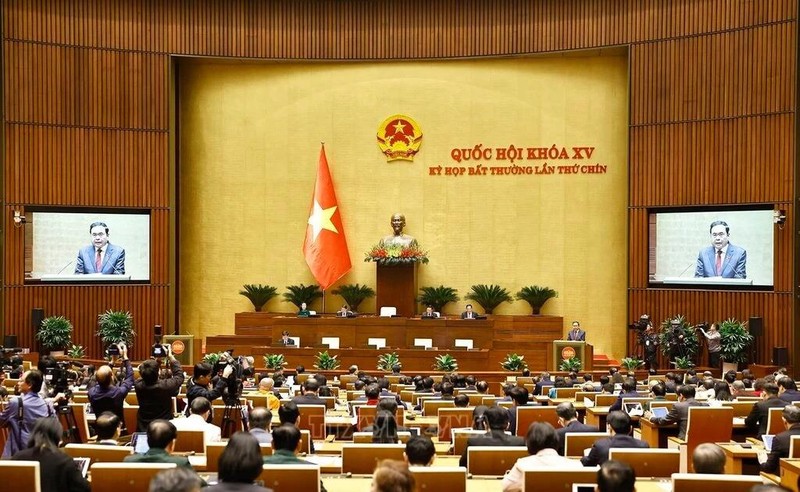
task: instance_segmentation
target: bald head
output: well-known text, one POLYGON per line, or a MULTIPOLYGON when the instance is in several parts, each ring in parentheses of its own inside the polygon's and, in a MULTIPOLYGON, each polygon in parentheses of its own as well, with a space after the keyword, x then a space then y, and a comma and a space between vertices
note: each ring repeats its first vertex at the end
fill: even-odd
POLYGON ((273 389, 274 385, 274 381, 272 378, 266 377, 261 380, 259 384, 259 388, 262 390, 266 391, 270 391, 273 389))
POLYGON ((113 377, 113 372, 110 366, 104 365, 96 370, 95 376, 97 383, 102 387, 108 387, 112 383, 113 377))

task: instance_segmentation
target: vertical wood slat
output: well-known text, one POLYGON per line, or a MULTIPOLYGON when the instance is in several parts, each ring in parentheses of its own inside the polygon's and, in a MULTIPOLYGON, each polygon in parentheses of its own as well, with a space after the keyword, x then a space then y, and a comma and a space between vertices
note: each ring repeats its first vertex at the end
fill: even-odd
MULTIPOLYGON (((792 214, 795 148, 796 1, 670 0, 591 0, 577 1, 477 0, 466 5, 458 0, 391 2, 338 1, 334 2, 217 0, 159 2, 128 0, 9 0, 3 3, 4 70, 6 240, 4 244, 6 299, 5 321, 16 324, 40 298, 62 310, 84 298, 106 298, 105 290, 76 287, 60 297, 43 287, 21 287, 23 246, 8 219, 15 204, 49 204, 153 207, 151 274, 161 282, 167 281, 169 241, 167 170, 168 81, 169 54, 302 60, 419 59, 522 54, 631 44, 630 220, 630 308, 632 316, 649 305, 665 313, 687 305, 698 316, 762 310, 773 342, 789 341, 791 301, 794 239, 788 233, 776 234, 776 292, 743 296, 679 291, 645 291, 647 270, 646 206, 721 203, 712 179, 715 166, 726 165, 731 173, 724 178, 725 202, 781 203, 792 214), (78 177, 95 175, 112 167, 107 186, 86 186, 78 177), (714 304, 705 311, 698 307, 711 298, 714 304)), ((166 309, 167 289, 156 286, 132 288, 127 300, 151 315, 142 315, 148 324, 166 309)), ((91 316, 81 311, 75 314, 82 324, 91 316)))

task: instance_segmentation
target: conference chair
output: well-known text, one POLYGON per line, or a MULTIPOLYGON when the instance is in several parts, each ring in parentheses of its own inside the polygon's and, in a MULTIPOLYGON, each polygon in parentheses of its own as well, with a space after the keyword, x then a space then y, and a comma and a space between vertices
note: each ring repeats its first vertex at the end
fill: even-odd
POLYGON ((426 399, 422 401, 422 412, 424 416, 438 415, 438 410, 441 408, 454 408, 455 406, 454 400, 426 399))
POLYGON ((578 390, 574 396, 574 400, 576 404, 582 404, 587 397, 593 404, 597 393, 593 392, 582 391, 578 390))
POLYGON ((363 475, 369 475, 373 473, 377 463, 385 459, 398 460, 404 460, 403 455, 405 448, 405 444, 342 444, 342 473, 347 473, 363 475))
MULTIPOLYGON (((529 376, 519 376, 518 378, 517 376, 515 381, 517 386, 522 387, 527 387, 524 385, 534 384, 534 378, 529 376)), ((529 390, 531 394, 532 393, 534 392, 529 390)))
POLYGON ((320 440, 326 437, 325 421, 326 407, 323 405, 298 405, 300 416, 298 424, 298 428, 308 430, 311 434, 312 439, 320 440))
POLYGON ((668 448, 679 448, 681 455, 681 470, 693 471, 692 457, 695 448, 702 443, 728 442, 731 440, 733 424, 733 407, 689 407, 686 437, 682 440, 675 437, 668 437, 668 448))
POLYGON ((565 452, 564 456, 572 458, 580 458, 584 456, 584 450, 591 448, 597 440, 609 437, 609 434, 604 432, 569 432, 565 434, 565 452))
POLYGON ((618 395, 608 394, 597 394, 595 400, 595 407, 601 407, 610 406, 618 399, 618 395))
POLYGON ((529 455, 526 446, 471 446, 467 448, 467 470, 471 475, 486 476, 503 476, 507 470, 511 469, 518 459, 529 455))
POLYGON ((472 420, 473 408, 440 408, 438 411, 438 437, 440 442, 450 442, 452 437, 451 434, 451 429, 458 428, 472 427, 472 420))
POLYGON ((778 407, 774 408, 769 408, 767 424, 766 434, 772 435, 776 435, 784 431, 785 429, 782 419, 783 408, 778 407))
MULTIPOLYGON (((75 438, 77 438, 77 442, 84 443, 88 443, 91 437, 86 414, 86 403, 68 403, 73 415, 78 434, 75 438)), ((61 419, 65 432, 72 432, 68 427, 68 422, 66 418, 61 419)))
POLYGON ((477 393, 466 393, 469 398, 469 406, 473 407, 478 406, 482 404, 484 398, 493 396, 494 395, 489 395, 477 393))
POLYGON ((129 446, 118 446, 91 444, 79 444, 71 443, 64 446, 64 451, 71 457, 85 457, 90 459, 92 463, 121 463, 125 458, 133 453, 133 448, 129 446))
POLYGON ((129 405, 125 404, 123 407, 123 417, 124 423, 128 433, 131 434, 135 433, 137 430, 137 419, 139 408, 138 404, 136 405, 129 405))
POLYGON ((122 491, 129 492, 148 492, 151 479, 160 472, 167 469, 175 468, 177 465, 173 463, 95 463, 90 466, 92 492, 118 492, 122 491))
MULTIPOLYGON (((525 437, 531 424, 537 422, 548 422, 556 428, 559 428, 558 417, 555 406, 521 406, 516 408, 516 429, 511 429, 515 435, 525 437)), ((513 407, 510 411, 514 411, 513 407)))
POLYGON ((527 491, 544 492, 568 491, 572 490, 574 484, 596 484, 597 474, 599 467, 596 466, 592 467, 564 468, 523 468, 524 479, 523 480, 523 492, 527 491))
POLYGON ((727 475, 683 473, 677 473, 672 475, 672 492, 706 492, 720 490, 727 492, 749 492, 754 485, 763 484, 762 478, 757 475, 727 475))
POLYGON ((576 393, 581 389, 572 387, 573 388, 555 388, 555 398, 560 399, 564 399, 575 398, 576 393))
POLYGON ((310 465, 306 464, 298 465, 276 465, 264 464, 259 478, 265 487, 276 492, 292 492, 301 491, 320 492, 320 467, 317 465, 310 465))
POLYGON ((307 381, 309 377, 309 373, 303 373, 301 374, 297 374, 295 377, 295 384, 298 385, 302 385, 307 381))
POLYGON ((354 383, 358 380, 358 376, 354 374, 346 374, 338 377, 341 383, 341 385, 345 385, 349 383, 354 383))
POLYGON ((721 406, 733 408, 734 412, 734 417, 740 418, 744 418, 748 416, 753 408, 755 403, 751 401, 723 401, 721 406))
POLYGON ((409 470, 414 478, 418 492, 436 491, 461 492, 466 492, 467 469, 463 467, 433 467, 411 466, 409 470))
POLYGON ((651 477, 656 478, 669 477, 680 471, 680 451, 676 449, 646 449, 624 448, 611 448, 609 451, 609 459, 615 460, 629 464, 634 470, 637 478, 642 478, 651 477))
POLYGON ((11 388, 13 389, 18 384, 19 380, 19 378, 14 379, 10 378, 7 378, 3 380, 3 386, 7 388, 11 388))
POLYGON ((495 406, 502 398, 503 397, 495 396, 483 396, 483 397, 480 404, 488 407, 495 406))
POLYGON ((463 455, 467 446, 467 442, 470 437, 484 436, 488 432, 484 430, 477 430, 470 428, 455 428, 451 429, 453 454, 458 456, 463 455))
POLYGON ((88 393, 82 392, 74 392, 72 398, 72 402, 75 403, 80 403, 84 404, 89 402, 88 397, 88 393))
POLYGON ((796 435, 790 437, 790 441, 789 454, 788 458, 800 458, 800 436, 796 435))
MULTIPOLYGON (((352 436, 354 444, 372 444, 373 432, 354 432, 352 436)), ((411 433, 408 431, 399 431, 397 433, 399 442, 404 444, 407 443, 411 436, 411 433)))
MULTIPOLYGON (((355 413, 357 417, 356 430, 360 431, 369 426, 373 425, 377 412, 377 407, 374 405, 360 405, 355 407, 355 413)), ((401 408, 397 408, 395 415, 395 419, 398 427, 403 426, 404 424, 404 410, 401 408)))
POLYGON ((0 479, 9 490, 14 490, 36 492, 41 492, 40 469, 40 463, 37 461, 20 461, 0 460, 0 479))
POLYGON ((125 403, 129 405, 134 405, 134 406, 138 405, 138 398, 135 392, 136 391, 131 391, 126 395, 125 399, 125 403))
POLYGON ((205 434, 203 430, 178 430, 174 448, 174 452, 194 452, 198 454, 205 453, 205 434))

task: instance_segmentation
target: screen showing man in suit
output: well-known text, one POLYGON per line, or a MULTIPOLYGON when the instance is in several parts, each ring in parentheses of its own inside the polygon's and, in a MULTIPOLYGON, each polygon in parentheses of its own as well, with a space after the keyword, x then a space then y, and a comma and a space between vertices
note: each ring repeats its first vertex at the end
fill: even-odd
POLYGON ((109 228, 105 222, 93 222, 89 228, 92 244, 84 247, 79 250, 76 261, 75 274, 92 274, 96 273, 112 275, 125 275, 125 251, 122 247, 114 245, 109 242, 109 228))
POLYGON ((695 277, 747 278, 746 273, 746 250, 729 242, 730 229, 726 221, 718 220, 711 223, 710 227, 711 245, 701 250, 698 255, 695 277))

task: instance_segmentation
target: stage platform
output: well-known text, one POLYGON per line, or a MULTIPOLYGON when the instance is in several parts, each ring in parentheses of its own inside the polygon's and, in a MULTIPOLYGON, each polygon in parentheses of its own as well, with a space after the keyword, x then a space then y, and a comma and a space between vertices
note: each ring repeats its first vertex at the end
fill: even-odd
MULTIPOLYGON (((301 364, 308 368, 313 367, 314 357, 319 351, 327 349, 322 344, 323 337, 339 337, 339 348, 329 353, 338 354, 343 369, 354 363, 367 370, 375 369, 378 355, 389 352, 398 352, 405 372, 432 371, 434 356, 448 352, 458 359, 459 371, 498 371, 502 360, 511 352, 524 355, 531 371, 551 370, 556 362, 552 360, 552 342, 563 338, 563 318, 552 316, 489 316, 485 319, 465 320, 450 318, 427 320, 416 318, 390 318, 374 316, 361 316, 354 318, 339 318, 332 316, 313 318, 299 318, 293 315, 249 312, 236 314, 235 335, 221 335, 206 338, 206 353, 234 349, 236 354, 257 356, 269 353, 283 353, 290 367, 301 364), (297 348, 273 346, 284 330, 301 340, 297 348), (436 350, 415 349, 415 339, 430 339, 436 350), (368 348, 369 338, 384 338, 387 348, 378 349, 368 348), (474 350, 454 348, 457 340, 472 340, 474 350)), ((592 371, 593 353, 588 344, 583 370, 592 371)), ((257 360, 256 365, 260 367, 263 361, 257 360)))

